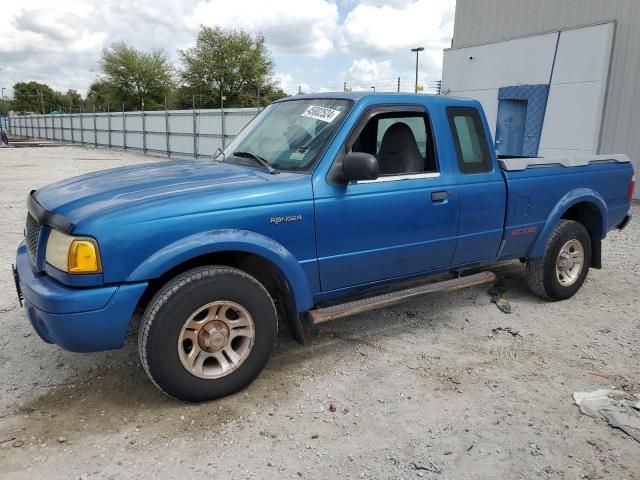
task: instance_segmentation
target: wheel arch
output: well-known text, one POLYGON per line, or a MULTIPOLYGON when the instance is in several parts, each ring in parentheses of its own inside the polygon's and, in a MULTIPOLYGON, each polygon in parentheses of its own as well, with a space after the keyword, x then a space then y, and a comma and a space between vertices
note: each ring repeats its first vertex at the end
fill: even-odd
POLYGON ((275 300, 295 339, 299 341, 304 341, 298 313, 309 310, 313 305, 313 299, 307 278, 296 258, 282 245, 267 237, 253 232, 237 230, 219 230, 189 236, 167 246, 150 256, 132 272, 127 281, 131 282, 148 281, 149 285, 140 303, 141 307, 146 304, 159 288, 176 275, 195 267, 207 265, 223 265, 237 268, 251 275, 263 284, 275 300))
POLYGON ((558 222, 563 219, 576 221, 582 224, 587 230, 591 239, 592 253, 591 262, 592 268, 601 268, 601 242, 607 232, 607 208, 604 199, 594 190, 583 188, 570 191, 557 203, 548 216, 544 227, 531 250, 530 257, 538 257, 543 254, 546 243, 558 222))

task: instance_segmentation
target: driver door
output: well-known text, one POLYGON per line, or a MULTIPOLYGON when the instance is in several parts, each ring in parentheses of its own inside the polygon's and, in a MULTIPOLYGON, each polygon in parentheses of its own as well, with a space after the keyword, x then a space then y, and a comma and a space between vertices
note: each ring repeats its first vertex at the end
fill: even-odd
POLYGON ((321 286, 326 298, 350 288, 370 286, 385 281, 447 268, 450 264, 455 250, 458 221, 458 201, 455 181, 451 173, 440 169, 428 111, 422 107, 373 108, 364 114, 365 118, 350 136, 345 149, 352 151, 363 151, 377 156, 383 172, 391 172, 371 181, 363 181, 342 185, 332 184, 328 179, 316 188, 315 197, 317 244, 321 286), (404 162, 402 150, 414 141, 422 157, 421 168, 415 168, 416 161, 404 162), (405 165, 413 165, 408 172, 388 162, 388 158, 405 165), (403 133, 398 135, 385 135, 389 129, 403 133), (401 152, 394 156, 386 158, 383 152, 401 152), (410 127, 397 127, 398 122, 410 127))

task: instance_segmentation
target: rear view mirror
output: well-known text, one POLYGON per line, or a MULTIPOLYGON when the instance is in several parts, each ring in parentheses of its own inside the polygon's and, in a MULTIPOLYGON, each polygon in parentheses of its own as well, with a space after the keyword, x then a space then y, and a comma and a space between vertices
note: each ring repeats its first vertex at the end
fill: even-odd
POLYGON ((342 176, 349 181, 374 180, 378 178, 379 174, 379 166, 377 158, 370 154, 362 152, 350 152, 344 159, 342 165, 342 176))

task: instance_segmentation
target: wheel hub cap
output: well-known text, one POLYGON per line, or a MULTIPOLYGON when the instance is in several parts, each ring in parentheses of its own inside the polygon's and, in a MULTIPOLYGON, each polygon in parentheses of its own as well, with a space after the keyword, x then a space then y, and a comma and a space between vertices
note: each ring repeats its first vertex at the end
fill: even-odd
POLYGON ((216 321, 207 322, 201 329, 198 336, 198 341, 200 348, 206 351, 213 352, 219 351, 223 347, 226 345, 229 339, 229 330, 223 321, 216 321))
POLYGON ((566 287, 574 284, 578 279, 582 271, 584 263, 584 249, 581 242, 575 238, 565 243, 559 253, 556 262, 556 278, 561 285, 566 287))
POLYGON ((177 345, 179 359, 186 370, 195 376, 207 379, 215 379, 228 375, 240 367, 247 359, 254 343, 255 335, 255 325, 252 317, 246 309, 237 303, 229 301, 217 301, 205 305, 196 310, 185 322, 180 332, 177 345))

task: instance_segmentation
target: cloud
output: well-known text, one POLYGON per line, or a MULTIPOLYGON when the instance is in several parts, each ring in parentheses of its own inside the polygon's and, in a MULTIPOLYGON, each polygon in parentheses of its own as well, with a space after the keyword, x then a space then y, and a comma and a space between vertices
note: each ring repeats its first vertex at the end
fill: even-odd
POLYGON ((287 93, 293 94, 297 89, 292 82, 293 79, 291 74, 286 73, 276 73, 273 78, 276 83, 281 89, 287 93))
POLYGON ((2 61, 0 68, 0 83, 8 88, 17 82, 33 80, 46 83, 58 90, 77 89, 84 93, 96 76, 100 52, 105 46, 117 41, 124 41, 137 48, 147 50, 154 47, 164 48, 171 55, 175 55, 176 44, 185 44, 192 41, 193 36, 186 22, 188 5, 195 6, 195 0, 180 2, 149 2, 133 1, 126 4, 116 0, 105 0, 93 3, 74 0, 24 0, 20 2, 9 2, 3 5, 0 26, 4 38, 0 43, 0 54, 2 61))
POLYGON ((232 2, 225 0, 212 0, 210 1, 200 1, 191 19, 192 25, 196 26, 201 24, 245 29, 252 32, 261 32, 265 37, 268 44, 274 51, 319 56, 325 55, 333 49, 334 38, 338 31, 338 8, 334 3, 323 0, 278 0, 264 1, 236 0, 232 2))
POLYGON ((354 90, 369 90, 372 85, 379 89, 390 90, 389 86, 393 83, 393 71, 391 61, 387 60, 381 61, 365 58, 355 59, 344 76, 348 86, 354 90), (387 88, 382 87, 383 83, 387 88))
POLYGON ((389 55, 399 52, 408 52, 410 48, 421 46, 425 48, 425 54, 437 59, 434 53, 439 53, 448 46, 453 31, 454 5, 450 0, 419 0, 413 2, 387 1, 360 3, 347 15, 342 31, 342 47, 351 52, 356 52, 371 56, 389 55))
POLYGON ((295 93, 301 92, 302 93, 311 93, 314 91, 313 90, 309 84, 302 82, 301 82, 296 85, 296 89, 295 93))
POLYGON ((33 80, 46 83, 58 90, 77 89, 84 93, 97 74, 100 51, 113 42, 123 41, 139 49, 163 48, 174 61, 178 61, 177 50, 191 47, 200 24, 244 29, 250 32, 263 34, 276 62, 276 79, 285 91, 296 94, 300 83, 306 92, 323 88, 340 91, 344 80, 369 88, 373 83, 390 85, 378 88, 390 89, 392 81, 399 75, 407 81, 413 77, 414 57, 408 49, 419 44, 427 49, 421 56, 420 78, 436 78, 441 68, 441 49, 448 46, 452 32, 454 0, 307 0, 303 2, 291 0, 104 0, 23 0, 4 2, 0 16, 0 85, 8 89, 16 82, 33 80))

